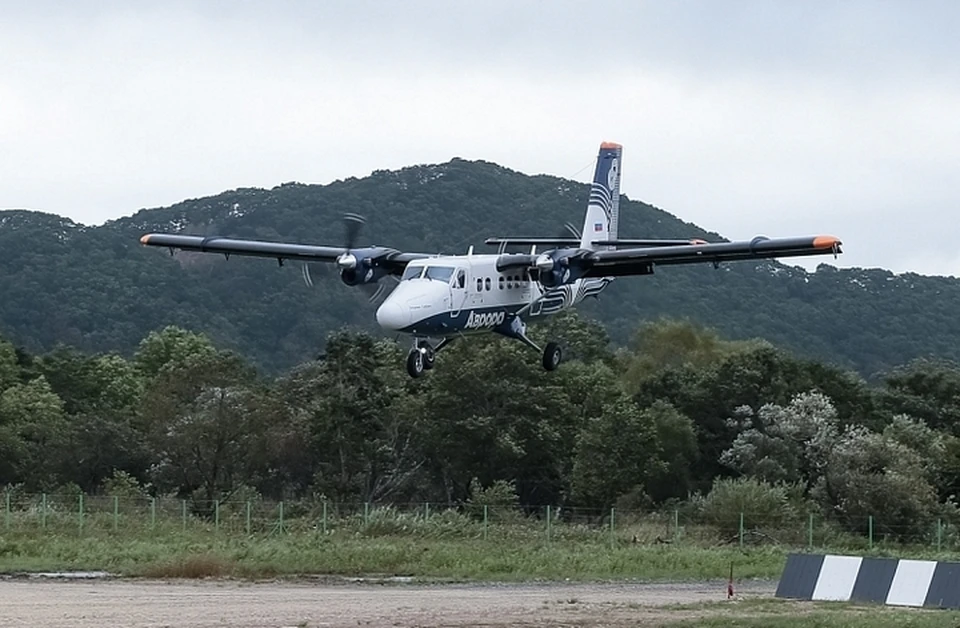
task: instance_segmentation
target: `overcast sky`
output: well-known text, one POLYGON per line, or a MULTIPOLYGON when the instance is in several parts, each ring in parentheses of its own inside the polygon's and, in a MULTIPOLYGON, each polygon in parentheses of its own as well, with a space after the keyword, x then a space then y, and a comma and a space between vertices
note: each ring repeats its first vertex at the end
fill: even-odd
POLYGON ((544 173, 587 181, 599 143, 607 139, 624 144, 623 192, 730 238, 830 233, 846 242, 840 265, 960 275, 960 1, 938 1, 566 1, 484 0, 312 1, 0 2, 0 208, 25 208, 57 213, 88 224, 239 187, 270 187, 286 181, 317 183, 458 157, 491 161, 530 174, 544 173))

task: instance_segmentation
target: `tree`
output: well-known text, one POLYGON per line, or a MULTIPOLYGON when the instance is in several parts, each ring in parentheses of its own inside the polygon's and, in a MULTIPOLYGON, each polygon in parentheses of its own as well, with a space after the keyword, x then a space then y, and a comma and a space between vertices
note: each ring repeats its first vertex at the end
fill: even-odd
POLYGON ((918 359, 894 370, 883 379, 884 386, 878 394, 881 407, 891 414, 906 414, 921 420, 932 428, 948 430, 955 435, 960 436, 960 366, 950 361, 925 359, 918 359))
POLYGON ((19 384, 9 387, 0 394, 0 470, 0 484, 24 483, 32 490, 47 489, 56 486, 64 447, 63 438, 65 427, 62 403, 42 376, 23 384, 19 384))
POLYGON ((516 480, 516 490, 524 504, 561 504, 569 489, 569 471, 582 418, 572 398, 596 399, 616 388, 615 377, 605 381, 595 376, 600 370, 609 373, 609 368, 575 362, 552 374, 538 368, 539 355, 517 342, 493 338, 475 338, 469 342, 457 343, 442 352, 423 390, 422 422, 432 484, 437 492, 436 500, 461 501, 468 497, 470 481, 475 478, 487 487, 498 480, 516 480))
POLYGON ((839 438, 828 459, 824 474, 813 491, 824 508, 849 529, 862 533, 867 531, 867 519, 873 516, 875 529, 898 538, 909 538, 926 531, 941 508, 938 503, 936 491, 932 483, 937 471, 934 460, 924 458, 931 453, 941 457, 943 444, 937 435, 909 417, 899 416, 881 433, 872 432, 861 426, 849 427, 839 438))
POLYGON ((261 388, 257 384, 253 370, 238 356, 226 352, 216 353, 196 352, 181 361, 177 359, 167 363, 148 386, 144 399, 142 414, 149 441, 158 461, 152 470, 153 482, 162 491, 173 490, 194 495, 210 504, 217 499, 226 499, 239 484, 248 482, 258 474, 264 427, 269 418, 261 388))
POLYGON ((756 414, 747 406, 738 409, 736 416, 729 421, 738 433, 731 446, 720 457, 721 463, 747 476, 769 483, 800 483, 809 488, 821 478, 832 448, 840 434, 837 413, 830 399, 819 393, 803 393, 793 398, 789 405, 765 404, 756 414))
POLYGON ((305 427, 309 435, 309 452, 314 492, 339 501, 377 501, 410 492, 424 461, 418 438, 417 413, 418 403, 409 396, 397 366, 403 359, 394 345, 376 341, 369 334, 340 331, 329 336, 323 361, 297 368, 282 384, 283 394, 293 406, 294 421, 305 427))
POLYGON ((14 347, 6 341, 0 338, 0 393, 19 381, 19 370, 17 356, 14 347))
POLYGON ((176 368, 184 366, 193 356, 212 357, 218 352, 206 336, 188 331, 174 326, 168 326, 159 332, 152 331, 142 340, 135 355, 135 362, 140 371, 148 378, 157 376, 164 368, 176 368))
MULTIPOLYGON (((590 419, 580 433, 574 461, 571 484, 572 496, 576 503, 592 507, 608 508, 623 494, 638 489, 644 490, 655 469, 659 471, 662 465, 655 423, 652 413, 642 411, 627 396, 620 396, 604 406, 601 414, 590 419)), ((658 407, 656 412, 665 412, 664 408, 658 407)))

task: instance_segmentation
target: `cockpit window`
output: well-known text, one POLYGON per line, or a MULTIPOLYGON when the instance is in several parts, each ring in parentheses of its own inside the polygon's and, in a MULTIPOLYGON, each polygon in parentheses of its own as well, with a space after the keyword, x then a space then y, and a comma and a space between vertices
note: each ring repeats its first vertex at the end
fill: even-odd
POLYGON ((449 282, 455 270, 453 267, 439 266, 428 266, 424 275, 424 278, 437 280, 444 282, 449 282))
POLYGON ((408 265, 405 270, 401 278, 401 281, 406 280, 422 277, 421 276, 424 270, 424 266, 412 266, 408 265))

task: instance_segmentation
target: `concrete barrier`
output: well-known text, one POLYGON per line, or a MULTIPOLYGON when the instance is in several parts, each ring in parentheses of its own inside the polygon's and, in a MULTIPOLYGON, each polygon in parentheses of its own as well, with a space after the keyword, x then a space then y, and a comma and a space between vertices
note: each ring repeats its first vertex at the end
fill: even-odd
POLYGON ((960 608, 960 563, 888 558, 809 554, 790 554, 776 591, 776 597, 806 600, 856 601, 916 607, 960 608))

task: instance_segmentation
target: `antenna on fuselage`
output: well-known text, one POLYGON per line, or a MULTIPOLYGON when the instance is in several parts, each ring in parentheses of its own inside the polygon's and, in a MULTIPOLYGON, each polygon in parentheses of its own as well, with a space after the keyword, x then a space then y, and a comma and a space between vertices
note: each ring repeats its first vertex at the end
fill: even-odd
POLYGON ((474 246, 472 245, 471 244, 468 248, 467 255, 468 257, 473 255, 474 250, 474 246))

